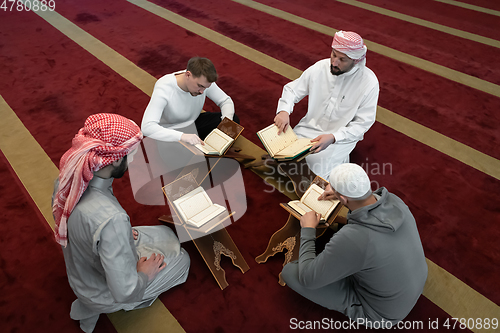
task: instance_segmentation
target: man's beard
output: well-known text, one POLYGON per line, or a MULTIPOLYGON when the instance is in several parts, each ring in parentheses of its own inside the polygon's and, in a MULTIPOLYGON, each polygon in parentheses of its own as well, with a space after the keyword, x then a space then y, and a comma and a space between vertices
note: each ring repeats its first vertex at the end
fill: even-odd
POLYGON ((114 178, 122 178, 128 169, 127 156, 126 154, 122 160, 121 164, 117 167, 114 168, 111 174, 111 177, 114 178))
POLYGON ((339 69, 341 68, 336 67, 335 68, 332 64, 330 67, 330 71, 332 75, 338 76, 343 74, 346 72, 339 69))

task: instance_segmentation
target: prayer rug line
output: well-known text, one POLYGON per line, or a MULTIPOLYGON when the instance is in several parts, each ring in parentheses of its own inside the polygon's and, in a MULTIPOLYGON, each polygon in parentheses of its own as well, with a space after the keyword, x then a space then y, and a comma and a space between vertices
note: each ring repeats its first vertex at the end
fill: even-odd
POLYGON ((497 16, 500 16, 500 11, 495 10, 478 6, 453 0, 433 0, 435 1, 459 7, 484 13, 497 16))
MULTIPOLYGON (((59 176, 59 170, 36 140, 27 129, 0 94, 0 116, 3 120, 0 125, 0 148, 6 157, 9 163, 28 192, 37 207, 49 226, 54 229, 55 225, 52 215, 51 198, 53 190, 54 180, 59 176), (38 170, 43 170, 43 174, 32 171, 35 164, 38 170)), ((137 333, 139 328, 143 329, 147 327, 148 332, 155 333, 186 333, 178 322, 158 298, 150 308, 126 312, 121 311, 107 315, 118 333, 137 333)))
MULTIPOLYGON (((490 156, 457 141, 440 134, 435 131, 410 120, 395 113, 379 106, 377 110, 377 121, 393 129, 410 137, 415 140, 431 147, 470 166, 495 178, 500 180, 500 161, 490 156), (439 138, 440 140, 435 142, 429 138, 439 138), (404 119, 404 123, 400 122, 404 119)), ((151 2, 143 0, 126 0, 168 21, 194 33, 214 43, 291 80, 299 77, 302 72, 299 70, 265 54, 264 54, 221 34, 185 18, 151 2)), ((239 2, 251 2, 244 0, 232 0, 239 2)))
POLYGON ((358 1, 354 0, 335 0, 343 3, 363 9, 379 14, 387 16, 418 25, 455 36, 494 47, 500 48, 500 41, 494 39, 471 33, 450 27, 414 17, 376 6, 358 1))
MULTIPOLYGON (((434 74, 470 87, 490 94, 500 98, 500 86, 495 84, 478 78, 417 57, 377 43, 369 41, 365 39, 364 41, 369 50, 434 74)), ((276 8, 272 7, 250 0, 231 0, 254 9, 310 29, 333 37, 338 30, 301 17, 276 8)))

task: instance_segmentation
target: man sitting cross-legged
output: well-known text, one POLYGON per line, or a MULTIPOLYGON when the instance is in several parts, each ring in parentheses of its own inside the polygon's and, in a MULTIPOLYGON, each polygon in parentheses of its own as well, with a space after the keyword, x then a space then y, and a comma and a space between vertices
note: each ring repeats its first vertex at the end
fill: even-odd
POLYGON ((303 215, 300 221, 301 233, 299 259, 286 265, 282 272, 282 277, 289 287, 310 300, 329 309, 339 311, 351 319, 367 326, 380 327, 390 326, 404 319, 416 303, 423 290, 428 270, 415 220, 410 211, 402 200, 382 187, 372 193, 368 176, 362 168, 355 164, 347 163, 335 167, 330 173, 330 185, 320 199, 329 199, 336 198, 350 210, 347 216, 347 224, 334 234, 321 253, 317 254, 315 250, 316 229, 321 218, 314 211, 303 215))
POLYGON ((56 182, 53 198, 53 212, 56 224, 55 233, 56 241, 62 245, 69 283, 77 298, 71 306, 70 318, 79 320, 81 329, 85 332, 92 332, 101 313, 109 313, 121 310, 130 310, 150 306, 159 295, 169 289, 186 281, 189 269, 190 261, 188 254, 180 247, 180 243, 171 229, 165 226, 147 226, 132 228, 129 217, 113 194, 112 183, 115 178, 121 178, 125 173, 133 155, 143 137, 139 127, 131 120, 115 114, 98 114, 89 116, 84 126, 73 139, 72 146, 61 158, 59 178, 56 182))

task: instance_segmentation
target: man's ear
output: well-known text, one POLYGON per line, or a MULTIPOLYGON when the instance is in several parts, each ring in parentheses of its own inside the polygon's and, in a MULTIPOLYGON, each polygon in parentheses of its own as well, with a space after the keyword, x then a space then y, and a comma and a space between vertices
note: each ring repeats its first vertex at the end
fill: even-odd
POLYGON ((346 206, 348 202, 348 198, 342 195, 337 192, 337 196, 338 196, 340 202, 345 206, 346 206))
POLYGON ((118 160, 112 162, 112 165, 115 167, 117 167, 121 165, 123 158, 123 157, 118 160))

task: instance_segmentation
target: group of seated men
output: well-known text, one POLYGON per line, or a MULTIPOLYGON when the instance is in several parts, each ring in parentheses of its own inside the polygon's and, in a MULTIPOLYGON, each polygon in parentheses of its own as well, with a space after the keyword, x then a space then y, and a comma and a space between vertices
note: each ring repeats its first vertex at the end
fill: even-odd
MULTIPOLYGON (((301 229, 299 259, 283 267, 282 276, 289 287, 305 297, 327 308, 341 312, 353 320, 363 319, 367 322, 387 321, 397 323, 406 317, 422 292, 427 276, 427 267, 415 220, 403 201, 383 187, 372 191, 369 177, 361 167, 349 162, 349 154, 375 120, 379 88, 377 77, 366 65, 366 48, 361 37, 353 32, 338 31, 333 39, 330 59, 323 59, 306 69, 300 77, 284 86, 274 121, 280 133, 288 130, 294 105, 309 95, 307 112, 294 129, 297 136, 312 138, 311 154, 306 157, 307 164, 314 173, 330 181, 320 200, 337 199, 349 209, 347 224, 334 234, 321 253, 316 254, 315 246, 316 232, 321 216, 313 211, 300 218, 301 229)), ((186 281, 191 260, 171 229, 166 226, 131 227, 129 216, 113 195, 112 181, 123 176, 144 135, 160 142, 174 144, 181 141, 189 145, 199 144, 219 123, 224 116, 239 123, 232 99, 217 86, 217 71, 211 61, 205 58, 196 57, 190 59, 185 70, 165 75, 157 81, 150 101, 145 111, 140 128, 131 120, 119 115, 102 113, 89 116, 72 141, 72 146, 61 158, 59 176, 55 184, 53 198, 53 213, 56 224, 55 238, 62 246, 69 283, 77 297, 71 306, 70 317, 79 321, 83 332, 92 332, 100 314, 147 307, 163 292, 186 281), (221 109, 221 113, 201 112, 207 96, 221 109)))

